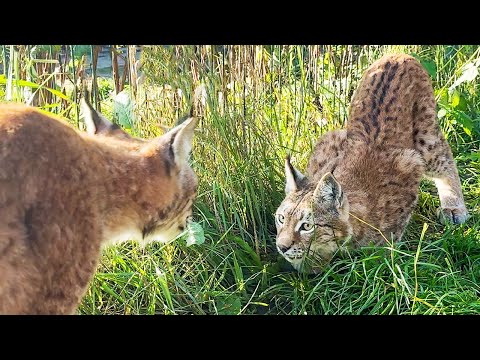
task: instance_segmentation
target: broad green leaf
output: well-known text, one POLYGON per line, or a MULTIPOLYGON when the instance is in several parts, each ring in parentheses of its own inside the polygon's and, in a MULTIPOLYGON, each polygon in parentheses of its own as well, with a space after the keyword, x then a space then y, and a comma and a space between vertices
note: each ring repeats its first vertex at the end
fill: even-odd
POLYGON ((133 104, 130 98, 129 92, 124 90, 116 95, 114 99, 113 108, 114 117, 121 126, 125 129, 131 129, 132 127, 133 119, 134 115, 133 110, 133 104))
POLYGON ((460 100, 458 106, 457 104, 456 110, 460 110, 463 111, 467 110, 467 102, 466 97, 461 94, 460 95, 460 100))
POLYGON ((460 93, 458 91, 454 91, 451 97, 451 104, 452 108, 456 108, 460 103, 460 93))
POLYGON ((466 110, 467 106, 467 101, 460 91, 456 90, 454 90, 450 97, 450 104, 453 109, 458 110, 466 110))
POLYGON ((473 152, 469 154, 463 154, 458 157, 458 158, 463 159, 468 159, 476 161, 480 160, 480 153, 478 152, 473 152))
POLYGON ((437 67, 435 62, 431 60, 428 60, 424 59, 416 53, 411 53, 408 55, 410 55, 419 61, 426 70, 429 75, 433 78, 436 78, 437 67))
POLYGON ((232 295, 224 299, 221 299, 217 300, 216 305, 218 312, 219 315, 235 315, 240 313, 241 307, 241 300, 238 296, 232 295))
POLYGON ((444 105, 449 105, 449 98, 447 89, 443 89, 439 90, 435 90, 435 97, 438 103, 444 105))
POLYGON ((187 231, 188 237, 187 235, 186 245, 189 246, 195 244, 199 245, 204 243, 205 242, 205 238, 204 231, 201 225, 198 223, 192 221, 187 224, 187 231))
MULTIPOLYGON (((61 98, 70 102, 72 102, 72 100, 66 96, 66 95, 59 91, 54 89, 43 86, 39 86, 41 85, 28 81, 24 80, 18 80, 12 79, 12 83, 16 84, 18 86, 22 86, 34 88, 42 88, 61 98)), ((7 80, 5 76, 6 75, 0 75, 0 84, 7 84, 7 80)))
POLYGON ((464 130, 467 135, 471 136, 474 125, 473 121, 468 115, 461 111, 454 111, 455 119, 456 117, 457 122, 461 124, 464 130))
POLYGON ((427 71, 430 76, 435 79, 437 70, 435 62, 433 61, 420 60, 421 63, 427 71))

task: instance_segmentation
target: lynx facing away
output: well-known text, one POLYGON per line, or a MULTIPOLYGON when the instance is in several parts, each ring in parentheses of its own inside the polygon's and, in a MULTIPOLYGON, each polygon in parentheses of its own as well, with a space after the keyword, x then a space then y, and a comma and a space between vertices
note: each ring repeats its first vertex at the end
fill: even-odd
POLYGON ((277 236, 276 243, 278 250, 298 271, 308 253, 328 263, 337 250, 348 242, 353 247, 365 245, 372 241, 378 245, 386 241, 381 234, 363 221, 379 229, 387 239, 400 240, 417 201, 419 183, 423 175, 433 179, 437 187, 441 205, 439 212, 442 221, 447 219, 457 224, 465 221, 468 216, 455 163, 449 146, 442 134, 436 120, 436 111, 432 86, 428 74, 414 58, 406 55, 385 56, 371 65, 366 71, 352 100, 347 128, 329 132, 319 139, 310 158, 305 177, 286 160, 286 197, 277 210, 276 215, 277 236))
POLYGON ((197 178, 188 162, 196 120, 192 117, 162 136, 149 141, 133 138, 93 109, 87 102, 82 103, 88 133, 76 131, 60 120, 45 115, 33 108, 17 104, 0 104, 0 314, 70 314, 75 312, 95 271, 103 243, 107 241, 139 240, 143 244, 153 241, 169 241, 181 232, 189 220, 197 189, 197 178))

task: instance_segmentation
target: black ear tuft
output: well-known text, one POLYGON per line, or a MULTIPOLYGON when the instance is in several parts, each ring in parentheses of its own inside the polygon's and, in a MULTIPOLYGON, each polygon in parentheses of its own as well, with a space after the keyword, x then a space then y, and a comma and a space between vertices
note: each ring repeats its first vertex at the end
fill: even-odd
POLYGON ((179 118, 176 122, 174 126, 176 126, 180 125, 187 120, 196 116, 194 116, 195 110, 194 112, 194 107, 192 106, 187 114, 179 118))

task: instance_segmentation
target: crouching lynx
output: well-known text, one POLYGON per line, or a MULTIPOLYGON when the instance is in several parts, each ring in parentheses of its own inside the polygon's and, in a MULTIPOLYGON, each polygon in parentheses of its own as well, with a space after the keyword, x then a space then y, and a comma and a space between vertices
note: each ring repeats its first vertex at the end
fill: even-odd
POLYGON ((188 161, 197 119, 191 117, 162 136, 149 141, 133 138, 93 109, 87 102, 83 101, 82 106, 87 128, 86 134, 75 130, 62 121, 46 115, 33 108, 18 104, 0 104, 0 314, 70 314, 75 312, 95 271, 101 253, 101 245, 108 241, 140 240, 143 244, 153 241, 169 241, 182 231, 189 220, 197 189, 197 178, 188 161))
POLYGON ((277 250, 299 271, 307 254, 318 258, 324 263, 330 261, 335 252, 348 242, 350 246, 357 247, 373 242, 378 245, 386 241, 381 233, 372 227, 379 229, 388 240, 400 239, 416 204, 419 184, 423 174, 432 179, 438 190, 441 205, 439 215, 442 221, 447 219, 457 224, 465 221, 468 216, 455 163, 450 149, 436 121, 435 101, 431 82, 428 75, 419 62, 407 55, 389 55, 377 60, 365 72, 352 100, 347 128, 326 133, 319 139, 309 160, 306 177, 293 167, 287 157, 285 166, 286 178, 286 196, 276 212, 277 235, 276 240, 277 250))

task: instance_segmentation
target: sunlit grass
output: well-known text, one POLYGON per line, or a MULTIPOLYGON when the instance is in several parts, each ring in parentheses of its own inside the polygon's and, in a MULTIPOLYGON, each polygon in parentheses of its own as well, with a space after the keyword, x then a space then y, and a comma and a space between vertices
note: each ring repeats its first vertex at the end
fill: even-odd
MULTIPOLYGON (((309 47, 298 46, 208 47, 159 47, 147 48, 143 59, 148 88, 141 89, 137 105, 138 117, 129 131, 139 136, 152 137, 163 133, 159 125, 170 126, 189 109, 195 88, 203 84, 207 96, 193 150, 193 165, 201 183, 195 207, 195 219, 205 228, 205 244, 187 247, 182 240, 168 245, 152 244, 143 249, 133 242, 106 249, 91 285, 79 309, 80 314, 471 314, 480 312, 480 224, 477 216, 480 196, 479 120, 480 116, 479 81, 466 82, 449 93, 448 89, 461 74, 463 65, 480 56, 477 48, 466 46, 432 47, 425 46, 309 47), (440 105, 451 111, 439 120, 456 156, 467 204, 472 216, 463 226, 445 226, 439 224, 434 213, 439 204, 435 186, 426 180, 421 183, 419 202, 402 241, 391 246, 365 248, 337 256, 321 275, 298 274, 277 254, 274 246, 275 230, 273 215, 284 196, 283 160, 290 153, 296 167, 304 170, 312 148, 321 133, 341 127, 346 119, 349 101, 363 70, 385 52, 406 52, 414 54, 430 69, 440 105), (473 126, 469 135, 469 124, 464 115, 472 120, 473 126)), ((102 107, 108 117, 112 112, 112 100, 106 96, 102 107)))

